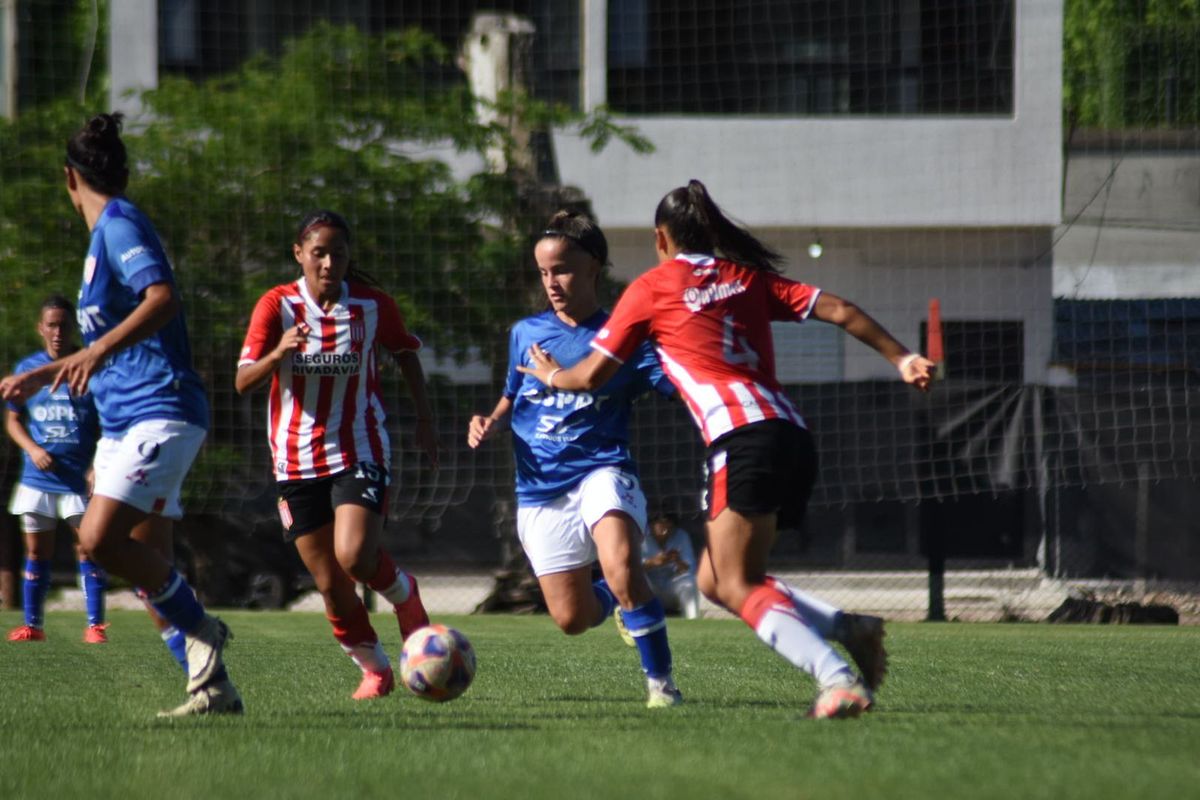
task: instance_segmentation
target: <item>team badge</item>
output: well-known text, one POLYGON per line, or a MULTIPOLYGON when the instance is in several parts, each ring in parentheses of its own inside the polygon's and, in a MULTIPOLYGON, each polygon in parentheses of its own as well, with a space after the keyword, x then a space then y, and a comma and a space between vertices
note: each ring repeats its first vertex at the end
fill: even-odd
POLYGON ((361 318, 351 318, 349 325, 350 338, 352 345, 361 345, 365 339, 365 321, 361 318))
POLYGON ((84 284, 90 284, 94 275, 97 261, 94 255, 89 254, 85 259, 84 268, 84 284))

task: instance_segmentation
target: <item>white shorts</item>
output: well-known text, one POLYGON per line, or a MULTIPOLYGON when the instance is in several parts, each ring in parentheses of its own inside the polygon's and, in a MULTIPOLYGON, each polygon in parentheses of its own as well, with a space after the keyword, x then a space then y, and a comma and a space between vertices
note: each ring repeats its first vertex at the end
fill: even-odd
POLYGON ((629 515, 638 527, 638 536, 646 527, 646 502, 637 477, 616 467, 602 467, 592 472, 567 493, 543 505, 518 507, 517 526, 519 538, 536 576, 567 571, 591 564, 598 556, 591 532, 596 523, 609 512, 618 511, 629 515))
POLYGON ((95 480, 93 494, 114 499, 143 511, 171 519, 181 519, 180 488, 206 436, 205 429, 190 423, 170 420, 150 420, 134 424, 118 438, 103 437, 99 440, 94 460, 95 480))
POLYGON ((58 519, 64 519, 72 528, 78 528, 83 514, 86 508, 86 501, 83 496, 73 493, 54 493, 29 487, 18 483, 14 489, 9 508, 9 513, 20 516, 23 533, 53 532, 56 528, 58 519))

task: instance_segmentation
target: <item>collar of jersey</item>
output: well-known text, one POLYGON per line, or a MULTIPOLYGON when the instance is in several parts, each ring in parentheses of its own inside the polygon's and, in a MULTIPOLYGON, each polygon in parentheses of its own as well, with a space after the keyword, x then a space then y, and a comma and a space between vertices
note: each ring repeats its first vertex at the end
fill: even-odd
POLYGON ((679 253, 674 256, 674 260, 681 260, 686 261, 695 266, 710 266, 715 262, 715 258, 711 255, 707 254, 679 253))
POLYGON ((565 322, 551 309, 546 312, 556 325, 567 331, 588 330, 594 330, 600 327, 599 323, 592 325, 588 325, 602 315, 607 319, 608 310, 601 306, 591 315, 583 320, 579 321, 576 326, 571 326, 565 322))
POLYGON ((310 294, 303 276, 297 281, 298 289, 306 304, 320 316, 328 316, 345 305, 343 302, 346 298, 348 293, 348 286, 345 280, 341 282, 341 293, 337 302, 329 310, 325 310, 317 300, 310 294))

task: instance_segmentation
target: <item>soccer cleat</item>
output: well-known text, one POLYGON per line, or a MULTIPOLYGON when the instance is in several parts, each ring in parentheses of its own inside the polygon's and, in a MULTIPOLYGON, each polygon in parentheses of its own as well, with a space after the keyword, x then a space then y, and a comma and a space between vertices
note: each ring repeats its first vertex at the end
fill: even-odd
POLYGON ((175 708, 167 711, 160 711, 157 716, 161 718, 178 718, 211 714, 244 714, 244 705, 236 688, 228 679, 211 684, 191 693, 187 701, 175 708))
POLYGON ((46 637, 42 629, 33 627, 28 625, 22 625, 10 630, 7 637, 8 641, 16 642, 21 641, 44 641, 46 637))
POLYGON ((683 697, 681 692, 674 684, 671 677, 663 679, 647 678, 648 698, 646 704, 647 708, 662 708, 676 706, 683 703, 683 697))
POLYGON ((827 687, 821 690, 807 716, 814 719, 833 719, 854 718, 871 709, 873 702, 871 693, 861 680, 855 680, 853 684, 827 687))
POLYGON ((874 616, 848 613, 844 613, 839 624, 838 633, 838 640, 845 648, 857 666, 867 690, 875 691, 882 683, 887 670, 887 653, 883 645, 884 629, 884 619, 874 616))
POLYGON ((613 617, 616 627, 618 633, 625 644, 631 647, 635 647, 637 643, 625 624, 622 616, 620 607, 616 607, 613 612, 613 617))
POLYGON ((185 645, 189 676, 187 690, 191 695, 203 688, 223 667, 222 650, 232 635, 226 623, 215 617, 206 614, 199 626, 191 632, 185 634, 185 645))
POLYGON ((107 623, 99 623, 101 624, 90 625, 84 630, 83 640, 85 643, 96 644, 107 643, 108 639, 106 633, 107 623))
POLYGON ((382 697, 391 693, 395 687, 394 672, 390 666, 383 673, 364 672, 363 678, 358 688, 351 697, 356 700, 372 699, 382 697))
POLYGON ((408 578, 410 582, 410 594, 404 602, 394 605, 393 609, 398 621, 402 639, 406 640, 415 631, 430 624, 430 620, 421 600, 416 578, 410 574, 408 578))

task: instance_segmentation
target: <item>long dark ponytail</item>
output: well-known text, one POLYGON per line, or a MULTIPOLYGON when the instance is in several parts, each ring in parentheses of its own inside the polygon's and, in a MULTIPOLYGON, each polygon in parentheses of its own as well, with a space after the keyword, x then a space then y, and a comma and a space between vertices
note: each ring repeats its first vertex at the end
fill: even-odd
MULTIPOLYGON (((320 227, 332 227, 341 231, 345 238, 348 247, 351 242, 351 234, 350 227, 346 219, 336 212, 325 209, 310 211, 301 220, 297 228, 295 239, 295 244, 302 246, 304 242, 313 231, 320 227)), ((379 289, 383 288, 376 278, 358 267, 351 261, 348 266, 344 279, 348 282, 355 282, 379 289)))
POLYGON ((685 187, 678 187, 662 198, 655 211, 655 227, 664 226, 673 242, 685 252, 714 254, 736 263, 771 272, 779 272, 785 260, 783 256, 760 241, 746 229, 730 220, 712 199, 703 183, 693 178, 685 187))

